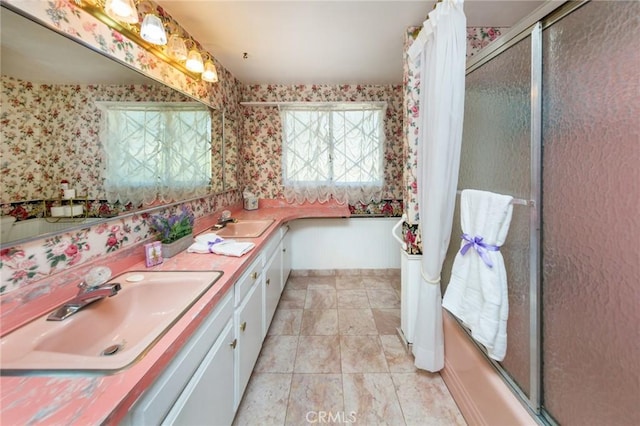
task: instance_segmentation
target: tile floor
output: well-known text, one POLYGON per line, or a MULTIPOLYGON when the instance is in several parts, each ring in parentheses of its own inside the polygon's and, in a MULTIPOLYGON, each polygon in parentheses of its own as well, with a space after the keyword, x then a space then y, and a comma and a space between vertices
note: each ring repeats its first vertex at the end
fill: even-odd
POLYGON ((462 425, 466 424, 440 376, 414 369, 412 358, 405 351, 395 331, 400 324, 400 281, 399 271, 354 271, 332 275, 294 275, 289 278, 233 425, 294 425, 315 424, 402 425, 462 425))

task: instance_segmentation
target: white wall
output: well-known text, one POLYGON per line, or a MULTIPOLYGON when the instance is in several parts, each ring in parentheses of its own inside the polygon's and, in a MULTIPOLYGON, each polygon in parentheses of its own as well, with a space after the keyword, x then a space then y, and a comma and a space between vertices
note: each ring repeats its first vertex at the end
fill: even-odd
POLYGON ((357 269, 379 269, 400 268, 400 244, 392 237, 391 228, 401 219, 397 218, 333 218, 329 219, 299 219, 290 223, 292 258, 292 270, 357 269))

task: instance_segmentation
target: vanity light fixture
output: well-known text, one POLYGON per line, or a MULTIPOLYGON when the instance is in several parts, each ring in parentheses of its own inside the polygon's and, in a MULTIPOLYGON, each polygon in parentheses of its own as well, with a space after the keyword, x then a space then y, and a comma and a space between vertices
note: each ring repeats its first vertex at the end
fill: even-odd
POLYGON ((218 82, 218 75, 217 70, 214 63, 212 59, 208 57, 204 65, 204 70, 201 76, 202 80, 209 82, 214 83, 218 82))
POLYGON ((156 45, 163 45, 167 44, 167 36, 162 22, 160 18, 153 14, 146 14, 143 20, 140 30, 140 36, 145 40, 156 45))
POLYGON ((138 12, 133 0, 106 0, 104 8, 106 14, 113 19, 120 22, 131 24, 135 24, 139 22, 138 12))
POLYGON ((186 61, 188 55, 187 52, 187 48, 184 40, 179 36, 173 33, 169 38, 167 46, 167 50, 170 56, 179 61, 186 61))
POLYGON ((202 56, 197 49, 193 48, 189 52, 185 65, 187 69, 195 73, 202 73, 204 70, 204 66, 202 56))
POLYGON ((88 13, 98 20, 126 37, 160 59, 192 78, 214 83, 218 81, 217 71, 212 57, 206 51, 202 51, 196 41, 177 24, 171 17, 167 15, 158 7, 149 8, 142 0, 73 0, 72 4, 88 13), (138 8, 136 4, 145 15, 141 24, 139 21, 138 8), (204 53, 207 62, 206 67, 202 57, 204 53))

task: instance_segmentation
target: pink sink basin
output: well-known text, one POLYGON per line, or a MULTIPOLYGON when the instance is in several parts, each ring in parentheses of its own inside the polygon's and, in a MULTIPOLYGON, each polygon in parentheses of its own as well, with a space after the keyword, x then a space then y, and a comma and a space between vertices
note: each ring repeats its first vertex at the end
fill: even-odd
POLYGON ((223 228, 214 232, 219 236, 225 238, 256 238, 260 236, 275 222, 272 218, 267 220, 240 220, 234 223, 233 222, 229 223, 223 228))
POLYGON ((129 271, 110 280, 121 284, 122 288, 115 296, 98 301, 62 321, 46 321, 48 313, 0 339, 1 375, 34 374, 45 372, 63 372, 90 371, 109 373, 125 368, 143 357, 148 350, 223 274, 218 271, 129 271))

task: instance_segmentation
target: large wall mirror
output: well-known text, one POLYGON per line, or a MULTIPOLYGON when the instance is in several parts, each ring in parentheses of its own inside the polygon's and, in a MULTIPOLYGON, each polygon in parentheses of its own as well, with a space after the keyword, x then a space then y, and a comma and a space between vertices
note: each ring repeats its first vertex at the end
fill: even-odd
MULTIPOLYGON (((94 222, 105 221, 119 213, 133 211, 130 206, 123 210, 114 210, 108 207, 71 218, 64 212, 59 220, 47 220, 40 230, 30 231, 33 235, 18 232, 11 236, 6 232, 22 219, 31 220, 31 216, 51 216, 51 208, 45 203, 60 198, 61 181, 67 180, 78 197, 94 201, 106 200, 103 186, 104 150, 100 142, 100 103, 128 101, 172 103, 202 101, 193 99, 126 66, 17 13, 4 6, 0 7, 1 77, 2 101, 0 118, 2 122, 0 171, 1 175, 0 200, 3 210, 2 237, 0 244, 5 247, 94 222), (21 204, 41 212, 26 211, 27 216, 10 225, 9 209, 21 204)), ((223 117, 221 111, 206 105, 211 115, 211 193, 219 193, 226 189, 223 182, 223 117)), ((94 207, 102 204, 93 202, 94 207)))

